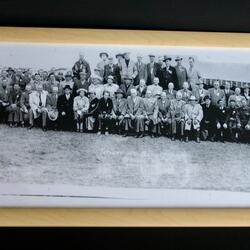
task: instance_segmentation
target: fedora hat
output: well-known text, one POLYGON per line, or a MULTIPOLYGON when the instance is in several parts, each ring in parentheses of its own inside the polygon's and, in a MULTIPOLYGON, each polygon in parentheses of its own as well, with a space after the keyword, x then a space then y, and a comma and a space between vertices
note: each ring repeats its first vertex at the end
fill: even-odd
POLYGON ((10 71, 14 72, 14 69, 10 67, 5 71, 9 72, 10 71))
POLYGON ((58 111, 56 110, 51 110, 49 111, 48 112, 48 116, 49 120, 53 121, 57 120, 58 116, 58 111))
POLYGON ((110 57, 109 56, 107 52, 101 52, 99 55, 99 57, 102 57, 102 55, 106 55, 106 57, 110 57))
POLYGON ((189 101, 197 101, 196 97, 193 95, 191 95, 189 99, 189 101))
POLYGON ((115 93, 116 94, 124 94, 124 91, 123 93, 122 89, 119 88, 115 93))
POLYGON ((164 55, 163 60, 165 62, 167 60, 171 61, 172 59, 170 56, 164 55))
POLYGON ((82 91, 84 91, 86 94, 87 90, 83 88, 80 88, 75 92, 80 93, 82 91))
POLYGON ((179 61, 183 59, 182 57, 178 56, 176 56, 175 61, 179 61))
POLYGON ((72 89, 70 86, 70 84, 69 86, 68 84, 64 86, 64 90, 67 89, 73 90, 72 89))
POLYGON ((155 57, 155 55, 151 54, 147 55, 150 57, 155 57))
POLYGON ((116 58, 120 57, 124 58, 124 55, 120 53, 119 53, 115 55, 116 58))

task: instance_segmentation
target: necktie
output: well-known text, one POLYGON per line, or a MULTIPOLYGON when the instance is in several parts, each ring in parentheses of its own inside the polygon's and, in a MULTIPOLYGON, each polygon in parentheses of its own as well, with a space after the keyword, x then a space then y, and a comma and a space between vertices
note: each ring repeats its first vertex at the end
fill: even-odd
POLYGON ((39 93, 39 106, 42 106, 41 93, 39 93))

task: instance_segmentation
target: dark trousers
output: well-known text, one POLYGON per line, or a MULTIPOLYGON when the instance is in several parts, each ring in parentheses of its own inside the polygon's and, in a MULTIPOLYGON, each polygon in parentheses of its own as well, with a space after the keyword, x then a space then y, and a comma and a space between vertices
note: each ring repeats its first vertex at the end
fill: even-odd
POLYGON ((132 128, 136 133, 143 132, 144 132, 145 123, 144 122, 144 118, 139 116, 136 116, 135 119, 132 120, 131 118, 126 118, 124 119, 125 125, 125 131, 130 131, 128 130, 132 128))
POLYGON ((107 131, 111 132, 112 122, 110 116, 105 114, 100 114, 98 117, 98 130, 102 132, 106 132, 107 131))

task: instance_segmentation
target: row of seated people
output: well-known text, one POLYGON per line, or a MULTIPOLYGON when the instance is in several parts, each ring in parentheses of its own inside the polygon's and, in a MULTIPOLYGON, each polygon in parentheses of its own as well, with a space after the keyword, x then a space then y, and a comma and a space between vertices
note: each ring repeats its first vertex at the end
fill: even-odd
MULTIPOLYGON (((32 86, 28 83, 22 93, 20 86, 16 83, 10 91, 0 92, 0 117, 7 120, 11 128, 20 125, 24 128, 27 123, 28 128, 32 129, 37 121, 41 121, 43 130, 46 131, 48 126, 56 129, 71 130, 75 130, 79 132, 89 131, 96 132, 100 134, 117 133, 126 136, 132 133, 137 137, 142 137, 147 133, 152 137, 163 135, 169 136, 173 140, 178 139, 188 141, 193 137, 198 142, 200 142, 200 137, 205 140, 210 139, 212 142, 214 139, 235 141, 244 140, 248 141, 250 122, 249 100, 240 94, 240 101, 238 98, 237 90, 228 98, 229 105, 226 105, 227 102, 225 96, 220 94, 221 90, 217 82, 214 83, 214 88, 209 89, 206 95, 202 96, 202 100, 197 98, 194 93, 188 94, 188 100, 184 93, 190 93, 188 88, 177 91, 171 98, 165 90, 155 94, 153 87, 157 87, 157 78, 155 78, 155 85, 146 90, 145 97, 140 97, 140 90, 135 87, 131 88, 128 97, 122 89, 118 89, 111 95, 110 91, 105 90, 102 96, 98 98, 95 91, 82 88, 76 89, 77 96, 73 96, 71 85, 64 86, 63 94, 59 95, 57 86, 53 86, 51 92, 44 90, 42 84, 36 85, 36 90, 32 90, 32 86)), ((202 85, 198 82, 198 86, 202 85)))

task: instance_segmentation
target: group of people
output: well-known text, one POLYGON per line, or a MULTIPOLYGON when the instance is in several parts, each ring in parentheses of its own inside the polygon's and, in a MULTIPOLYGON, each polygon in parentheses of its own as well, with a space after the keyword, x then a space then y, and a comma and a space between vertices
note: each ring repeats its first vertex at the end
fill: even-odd
POLYGON ((35 72, 29 69, 16 69, 10 68, 2 69, 0 79, 0 116, 1 122, 7 122, 11 128, 19 126, 31 129, 35 126, 41 126, 44 131, 48 129, 63 130, 82 132, 91 132, 101 134, 120 134, 125 137, 132 135, 138 138, 147 135, 152 137, 165 136, 187 142, 192 139, 197 142, 201 140, 244 141, 249 143, 250 125, 250 96, 249 85, 245 84, 243 88, 231 88, 230 82, 226 82, 223 87, 218 80, 213 81, 213 86, 206 86, 199 71, 195 65, 195 58, 190 56, 188 60, 189 68, 183 67, 182 62, 183 58, 178 56, 172 61, 172 57, 166 55, 157 57, 152 54, 148 55, 149 61, 145 63, 142 55, 138 54, 136 63, 131 59, 129 52, 117 54, 114 59, 105 52, 99 54, 100 59, 93 71, 82 52, 79 56, 79 60, 75 63, 70 71, 65 72, 55 69, 48 71, 41 69, 35 72))

